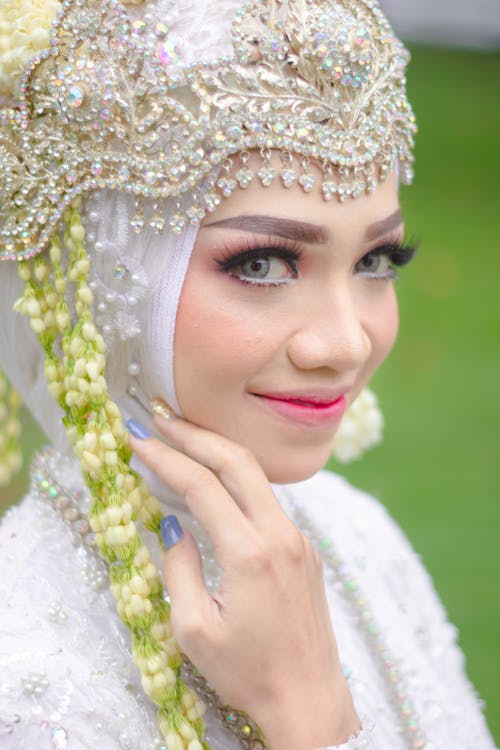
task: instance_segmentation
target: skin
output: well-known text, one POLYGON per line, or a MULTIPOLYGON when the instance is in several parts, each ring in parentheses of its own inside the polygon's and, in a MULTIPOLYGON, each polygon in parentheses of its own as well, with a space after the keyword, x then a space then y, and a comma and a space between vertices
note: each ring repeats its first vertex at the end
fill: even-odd
POLYGON ((396 181, 394 175, 371 196, 344 203, 324 202, 318 192, 306 196, 298 189, 286 190, 276 183, 265 189, 255 182, 245 191, 239 190, 219 206, 216 213, 206 219, 197 240, 181 296, 176 327, 175 354, 175 379, 177 395, 184 417, 250 448, 271 482, 288 483, 306 479, 326 464, 337 425, 310 430, 276 419, 251 393, 304 390, 315 393, 325 388, 345 394, 350 405, 391 350, 397 334, 398 318, 396 297, 392 283, 363 277, 353 267, 367 252, 388 239, 402 239, 402 224, 385 233, 374 230, 366 240, 367 228, 395 215, 399 208, 396 181), (311 223, 326 230, 326 242, 298 243, 304 257, 299 264, 300 279, 284 287, 265 288, 246 285, 220 272, 214 261, 226 247, 232 251, 245 248, 245 242, 273 240, 277 238, 216 224, 235 216, 264 214, 311 223))
POLYGON ((306 196, 298 189, 286 190, 278 184, 265 189, 254 182, 246 191, 238 190, 206 219, 198 237, 181 296, 176 326, 175 373, 177 394, 185 419, 156 417, 156 424, 170 445, 154 439, 130 440, 139 457, 182 497, 212 540, 222 572, 221 587, 214 598, 205 590, 198 547, 189 533, 165 554, 164 578, 171 598, 173 629, 182 648, 227 703, 248 712, 262 729, 272 750, 305 750, 343 743, 361 727, 342 670, 327 605, 320 559, 307 538, 286 518, 268 482, 293 482, 307 478, 325 464, 339 421, 301 426, 269 408, 257 393, 295 392, 344 394, 350 404, 392 348, 399 323, 392 280, 367 276, 362 259, 377 246, 402 238, 396 179, 392 177, 372 194, 346 203, 324 203, 318 191, 306 196), (256 267, 242 266, 222 272, 216 261, 228 250, 239 251, 257 239, 271 246, 283 228, 274 219, 294 221, 301 257, 294 272, 281 258, 272 260, 272 278, 288 282, 268 288, 242 282, 256 267), (271 215, 272 233, 268 221, 255 227, 255 215, 271 215))

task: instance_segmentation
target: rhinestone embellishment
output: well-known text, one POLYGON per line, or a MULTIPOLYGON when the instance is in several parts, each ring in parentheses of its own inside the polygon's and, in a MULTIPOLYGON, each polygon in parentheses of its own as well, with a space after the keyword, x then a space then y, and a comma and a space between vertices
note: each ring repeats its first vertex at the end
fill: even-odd
POLYGON ((312 175, 301 171, 302 160, 314 159, 332 183, 335 168, 344 172, 341 180, 322 192, 326 200, 354 198, 368 192, 398 164, 401 181, 410 183, 415 120, 405 93, 405 68, 409 57, 374 0, 249 0, 236 14, 232 30, 233 55, 185 66, 167 25, 131 17, 119 0, 63 0, 48 50, 35 56, 21 80, 17 105, 0 110, 0 259, 19 259, 40 253, 74 197, 106 187, 134 194, 141 205, 132 223, 138 233, 148 226, 161 233, 165 225, 179 233, 188 221, 197 225, 216 202, 183 204, 182 217, 163 223, 150 204, 194 193, 209 175, 217 195, 227 197, 236 186, 247 188, 254 176, 246 161, 234 177, 228 173, 215 185, 215 172, 237 155, 257 151, 263 155, 262 167, 256 171, 263 186, 274 184, 276 175, 269 164, 269 151, 276 150, 287 157, 280 183, 288 188, 297 183, 306 193, 313 189, 312 175))

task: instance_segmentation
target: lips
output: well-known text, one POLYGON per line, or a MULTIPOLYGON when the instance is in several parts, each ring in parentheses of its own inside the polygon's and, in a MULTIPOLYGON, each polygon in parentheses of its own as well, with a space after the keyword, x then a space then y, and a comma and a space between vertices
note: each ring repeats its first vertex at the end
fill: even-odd
POLYGON ((259 404, 274 415, 290 423, 301 426, 326 428, 334 425, 340 421, 347 407, 345 394, 330 393, 252 393, 259 404))
POLYGON ((263 398, 266 398, 272 401, 277 401, 285 403, 295 404, 299 406, 322 409, 327 408, 332 406, 340 400, 341 396, 331 399, 322 399, 315 397, 279 396, 268 394, 256 394, 263 398))

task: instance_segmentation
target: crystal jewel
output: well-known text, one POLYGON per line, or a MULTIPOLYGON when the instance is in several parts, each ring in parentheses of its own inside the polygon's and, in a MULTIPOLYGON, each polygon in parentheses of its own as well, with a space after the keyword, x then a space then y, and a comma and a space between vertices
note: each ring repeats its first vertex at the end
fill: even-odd
MULTIPOLYGON (((187 196, 181 203, 185 222, 168 220, 168 227, 179 233, 188 220, 199 224, 209 206, 192 197, 208 176, 243 152, 260 152, 264 161, 256 171, 263 186, 273 185, 275 175, 269 164, 269 152, 277 150, 300 163, 306 156, 328 175, 340 166, 347 171, 335 196, 341 201, 370 191, 399 163, 400 180, 411 182, 415 120, 405 92, 405 67, 409 56, 374 0, 247 0, 236 13, 232 27, 232 55, 187 64, 169 28, 139 9, 130 14, 120 0, 63 0, 52 31, 51 47, 33 58, 19 83, 17 99, 0 110, 0 259, 20 259, 41 253, 68 206, 79 195, 103 188, 123 190, 146 202, 187 196)), ((237 186, 246 187, 251 180, 248 170, 235 175, 237 186)), ((223 198, 230 194, 228 182, 215 187, 223 198)), ((133 221, 134 231, 141 232, 146 223, 138 216, 133 221)), ((311 189, 309 175, 297 180, 306 192, 311 189)), ((291 184, 291 176, 281 176, 282 185, 291 184)), ((332 191, 326 190, 323 197, 330 199, 332 191)))
POLYGON ((283 184, 287 189, 293 186, 297 180, 297 173, 293 169, 285 168, 280 172, 280 176, 283 184))

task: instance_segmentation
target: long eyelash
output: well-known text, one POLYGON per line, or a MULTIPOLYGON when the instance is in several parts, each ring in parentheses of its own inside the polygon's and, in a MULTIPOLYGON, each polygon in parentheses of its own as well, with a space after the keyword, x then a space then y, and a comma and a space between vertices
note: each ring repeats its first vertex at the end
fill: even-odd
POLYGON ((273 237, 269 237, 265 240, 253 240, 245 237, 244 246, 243 250, 239 242, 239 249, 235 253, 234 249, 228 246, 222 248, 221 253, 221 257, 215 261, 218 267, 224 272, 247 261, 264 257, 277 257, 282 259, 289 263, 293 271, 297 273, 297 265, 303 255, 301 251, 293 242, 273 237))
POLYGON ((376 256, 383 255, 387 255, 390 261, 392 266, 400 268, 405 266, 411 262, 415 256, 418 250, 419 243, 414 241, 409 242, 403 241, 405 242, 397 242, 387 243, 370 251, 367 255, 372 255, 376 256))

